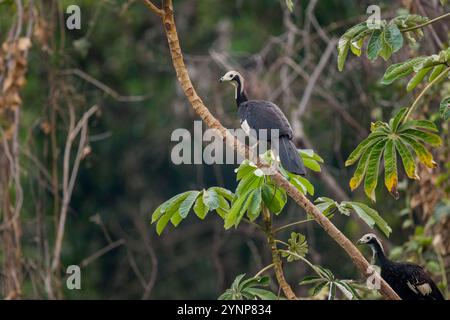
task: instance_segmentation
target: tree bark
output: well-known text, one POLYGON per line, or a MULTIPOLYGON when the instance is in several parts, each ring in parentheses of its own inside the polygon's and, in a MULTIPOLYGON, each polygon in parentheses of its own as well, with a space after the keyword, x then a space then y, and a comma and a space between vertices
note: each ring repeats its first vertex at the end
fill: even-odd
POLYGON ((262 210, 263 214, 263 220, 264 218, 266 232, 269 246, 270 246, 272 257, 273 267, 277 281, 281 289, 287 298, 291 300, 296 300, 297 298, 290 285, 286 281, 282 267, 282 262, 278 251, 273 232, 272 225, 271 216, 269 210, 264 206, 262 210))

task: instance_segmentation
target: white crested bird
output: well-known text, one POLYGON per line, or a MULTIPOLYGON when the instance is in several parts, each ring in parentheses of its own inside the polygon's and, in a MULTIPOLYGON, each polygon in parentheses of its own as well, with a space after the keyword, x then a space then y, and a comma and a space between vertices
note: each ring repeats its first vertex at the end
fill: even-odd
POLYGON ((240 73, 236 71, 228 71, 220 80, 220 82, 230 82, 235 88, 235 96, 242 129, 249 135, 250 129, 255 130, 258 139, 262 138, 258 134, 260 130, 264 129, 268 131, 266 138, 268 142, 271 142, 271 130, 278 130, 278 136, 279 142, 277 151, 283 168, 292 173, 299 175, 305 175, 305 168, 301 157, 293 141, 293 131, 289 122, 278 106, 271 102, 262 100, 248 100, 244 87, 244 79, 240 73))
POLYGON ((418 265, 410 263, 402 263, 390 261, 386 256, 381 242, 375 234, 370 233, 363 236, 357 243, 369 245, 372 250, 375 263, 380 266, 381 272, 381 276, 403 300, 445 300, 442 294, 425 269, 418 265))

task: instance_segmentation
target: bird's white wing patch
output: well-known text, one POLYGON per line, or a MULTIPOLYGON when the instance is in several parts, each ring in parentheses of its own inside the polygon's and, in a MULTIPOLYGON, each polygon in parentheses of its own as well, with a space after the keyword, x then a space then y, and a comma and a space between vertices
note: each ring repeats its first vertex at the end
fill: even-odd
POLYGON ((242 123, 241 121, 241 127, 248 136, 250 133, 250 127, 247 121, 245 119, 242 123))
POLYGON ((407 284, 410 289, 416 294, 417 294, 419 293, 414 285, 412 284, 408 281, 407 280, 407 284))
POLYGON ((427 283, 422 283, 424 284, 417 285, 416 287, 423 296, 427 296, 427 295, 431 294, 432 290, 431 286, 427 283))

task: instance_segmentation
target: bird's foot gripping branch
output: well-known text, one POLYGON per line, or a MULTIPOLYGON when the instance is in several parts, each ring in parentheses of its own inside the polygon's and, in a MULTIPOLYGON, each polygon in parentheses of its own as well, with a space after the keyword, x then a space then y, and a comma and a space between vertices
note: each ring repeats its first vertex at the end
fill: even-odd
MULTIPOLYGON (((259 180, 262 185, 254 190, 250 188, 241 188, 250 192, 244 197, 235 198, 228 192, 216 189, 211 194, 222 194, 216 199, 211 199, 210 189, 207 190, 205 199, 205 191, 179 195, 175 202, 180 206, 170 208, 175 212, 180 212, 186 215, 194 204, 194 210, 198 216, 197 210, 202 215, 205 211, 201 207, 206 202, 218 212, 222 211, 226 226, 231 226, 242 220, 244 216, 250 209, 251 213, 255 214, 258 202, 261 204, 261 211, 265 204, 263 187, 267 195, 273 195, 275 206, 285 203, 287 195, 291 197, 314 220, 344 249, 363 276, 367 277, 371 266, 349 239, 345 237, 339 229, 294 185, 295 181, 278 172, 268 178, 258 179, 258 174, 251 173, 253 177, 248 181, 259 180), (232 198, 229 210, 224 201, 227 197, 232 198), (236 209, 236 214, 231 211, 234 204, 236 209), (202 201, 197 200, 201 192, 202 201)), ((173 64, 176 72, 177 78, 187 98, 195 111, 210 128, 216 129, 225 142, 242 154, 247 154, 248 150, 232 136, 210 112, 196 92, 191 81, 184 62, 174 19, 172 0, 163 0, 163 7, 159 8, 148 0, 143 1, 151 11, 161 17, 162 22, 168 42, 173 64)), ((295 294, 282 275, 281 261, 277 258, 280 251, 277 246, 271 245, 275 272, 280 286, 287 298, 292 299, 296 298, 295 294)), ((386 299, 400 299, 397 295, 384 280, 380 279, 381 286, 380 291, 386 299)), ((159 216, 157 225, 166 225, 173 216, 161 214, 168 209, 168 205, 157 209, 153 216, 159 216), (163 222, 159 221, 164 216, 163 222)), ((336 292, 336 287, 341 289, 345 285, 335 282, 331 282, 335 284, 329 286, 330 293, 336 292)), ((298 242, 292 241, 295 245, 286 251, 292 253, 294 248, 298 249, 298 242)), ((180 218, 174 218, 174 225, 180 222, 180 218)), ((269 242, 276 243, 275 239, 271 241, 269 235, 269 242)), ((297 252, 295 256, 302 257, 297 252)), ((294 236, 297 240, 302 237, 294 236)), ((267 233, 267 215, 266 219, 266 228, 267 233)), ((329 274, 327 279, 332 279, 329 274)), ((274 205, 271 200, 269 204, 274 205)), ((303 181, 303 185, 307 182, 303 181)))

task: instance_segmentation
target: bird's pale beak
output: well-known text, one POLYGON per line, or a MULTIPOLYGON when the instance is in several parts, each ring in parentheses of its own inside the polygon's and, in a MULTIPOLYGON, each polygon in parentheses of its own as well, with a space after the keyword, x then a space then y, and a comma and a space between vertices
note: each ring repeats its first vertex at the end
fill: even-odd
POLYGON ((365 242, 364 243, 362 238, 356 241, 357 246, 358 245, 364 244, 365 242))

